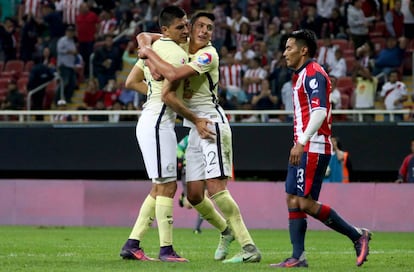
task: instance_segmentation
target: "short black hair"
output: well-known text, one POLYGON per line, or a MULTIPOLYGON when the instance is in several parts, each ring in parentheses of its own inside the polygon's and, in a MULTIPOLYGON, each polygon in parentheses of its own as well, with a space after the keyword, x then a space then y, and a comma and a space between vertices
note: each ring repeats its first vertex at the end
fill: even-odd
POLYGON ((167 26, 167 27, 171 25, 176 18, 180 19, 186 16, 186 12, 180 7, 179 6, 171 5, 172 6, 167 6, 160 12, 159 19, 159 25, 160 29, 162 26, 167 26))
POLYGON ((299 45, 306 46, 308 49, 308 53, 311 58, 315 56, 317 49, 317 38, 315 32, 311 30, 307 29, 302 29, 300 30, 294 31, 290 34, 289 34, 288 38, 294 38, 299 45))
POLYGON ((210 20, 214 22, 215 20, 215 15, 213 13, 205 11, 198 11, 192 16, 190 20, 190 24, 193 25, 198 18, 202 17, 206 17, 210 19, 210 20))

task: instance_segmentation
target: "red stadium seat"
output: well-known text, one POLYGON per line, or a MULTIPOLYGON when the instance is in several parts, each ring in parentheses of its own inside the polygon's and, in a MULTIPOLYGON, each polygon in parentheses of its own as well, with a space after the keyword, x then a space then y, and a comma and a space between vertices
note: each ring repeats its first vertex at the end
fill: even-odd
POLYGON ((385 22, 381 21, 377 21, 377 23, 376 21, 373 27, 372 26, 369 32, 369 35, 371 39, 377 37, 384 37, 388 36, 388 32, 386 30, 386 26, 385 22))
POLYGON ((337 79, 336 87, 339 89, 342 94, 347 94, 350 98, 352 94, 355 87, 352 77, 348 76, 346 77, 342 77, 337 79))
POLYGON ((347 75, 351 76, 354 68, 354 64, 356 60, 354 56, 349 57, 349 56, 344 58, 346 62, 347 70, 347 75))
POLYGON ((21 60, 11 60, 5 63, 4 69, 1 74, 2 78, 4 76, 11 76, 17 78, 20 76, 23 71, 24 67, 24 62, 21 60))
POLYGON ((17 87, 20 93, 24 94, 25 95, 26 95, 28 90, 27 91, 27 86, 29 79, 28 77, 20 77, 17 81, 17 87))
POLYGON ((2 78, 4 77, 0 78, 0 89, 7 89, 8 87, 9 82, 10 78, 2 78))
POLYGON ((24 65, 24 70, 23 68, 22 76, 26 76, 28 77, 32 68, 34 65, 34 61, 27 61, 24 65))

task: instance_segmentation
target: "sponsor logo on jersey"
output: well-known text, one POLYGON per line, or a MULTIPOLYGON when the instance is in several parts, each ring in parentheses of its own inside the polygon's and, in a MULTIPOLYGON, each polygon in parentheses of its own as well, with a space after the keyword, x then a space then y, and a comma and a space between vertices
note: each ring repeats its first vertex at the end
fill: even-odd
POLYGON ((320 107, 320 99, 316 97, 315 97, 313 98, 312 98, 311 102, 311 106, 312 108, 319 107, 320 107))
POLYGON ((208 53, 203 53, 202 55, 198 56, 197 61, 198 63, 202 65, 206 65, 210 63, 211 63, 212 59, 212 55, 208 53))

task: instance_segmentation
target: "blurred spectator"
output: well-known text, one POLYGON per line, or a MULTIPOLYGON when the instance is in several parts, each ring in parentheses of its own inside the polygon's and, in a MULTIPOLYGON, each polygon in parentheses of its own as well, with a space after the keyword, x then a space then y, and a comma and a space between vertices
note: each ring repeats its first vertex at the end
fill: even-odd
POLYGON ((255 41, 255 37, 252 32, 250 24, 247 22, 242 22, 240 25, 240 29, 236 34, 236 50, 240 51, 241 49, 242 51, 242 43, 247 42, 251 49, 253 46, 255 41))
POLYGON ((330 76, 333 76, 337 78, 344 77, 347 75, 347 65, 345 59, 344 59, 342 50, 339 48, 337 48, 335 52, 335 57, 331 64, 328 66, 328 70, 327 71, 330 76))
POLYGON ((33 57, 36 51, 36 46, 37 40, 39 37, 40 30, 40 26, 33 16, 29 15, 27 17, 27 15, 23 17, 24 24, 21 31, 20 50, 20 59, 26 62, 26 61, 33 60, 33 57))
POLYGON ((362 78, 371 80, 373 76, 372 74, 374 67, 374 46, 369 40, 362 45, 358 48, 356 50, 356 60, 354 64, 352 75, 353 79, 356 80, 356 77, 362 77, 362 78))
POLYGON ((1 23, 0 26, 0 41, 1 41, 0 45, 3 52, 4 63, 10 60, 14 60, 17 58, 16 53, 16 46, 17 44, 15 36, 15 29, 16 25, 13 19, 9 17, 7 17, 2 25, 1 23))
MULTIPOLYGON (((366 79, 362 77, 356 77, 356 87, 353 93, 351 98, 352 104, 354 109, 365 110, 374 109, 374 105, 377 87, 378 83, 378 80, 375 76, 370 79, 366 79)), ((375 117, 373 114, 363 114, 363 122, 370 122, 374 121, 375 117)), ((356 119, 359 116, 355 116, 356 119)), ((359 120, 354 120, 357 121, 359 120)))
POLYGON ((274 53, 274 57, 271 63, 270 68, 270 74, 269 78, 271 86, 272 92, 273 93, 280 97, 281 97, 281 90, 285 83, 289 81, 291 81, 291 77, 292 71, 287 67, 285 57, 281 56, 281 52, 275 51, 274 53))
POLYGON ((71 103, 75 88, 77 83, 75 67, 76 63, 76 59, 78 54, 74 38, 75 36, 75 29, 73 25, 69 25, 66 30, 65 35, 59 39, 57 47, 58 56, 57 57, 57 62, 59 73, 64 85, 64 91, 65 99, 67 103, 71 103))
POLYGON ((404 32, 404 15, 401 11, 401 0, 395 0, 394 3, 394 7, 388 11, 385 15, 386 28, 389 35, 396 38, 403 36, 404 32))
POLYGON ((303 29, 308 29, 314 31, 318 38, 321 38, 321 34, 323 23, 323 19, 318 15, 316 11, 316 7, 313 5, 308 5, 306 11, 306 13, 299 26, 303 29))
POLYGON ((249 23, 249 21, 247 17, 243 16, 242 9, 238 7, 237 7, 232 10, 232 15, 231 17, 227 17, 227 24, 230 30, 227 35, 229 35, 225 44, 229 50, 232 50, 238 46, 236 43, 236 36, 239 31, 240 31, 240 27, 243 22, 248 23, 249 23))
POLYGON ((137 99, 136 97, 138 94, 139 93, 133 90, 127 89, 126 90, 125 86, 122 85, 118 99, 122 104, 126 105, 129 103, 134 103, 137 99))
POLYGON ((264 38, 264 41, 266 45, 268 51, 267 54, 268 58, 271 59, 274 52, 279 50, 281 41, 281 37, 282 37, 280 33, 277 25, 273 23, 270 23, 268 27, 267 32, 264 38))
POLYGON ((294 30, 293 26, 291 22, 286 22, 283 24, 283 28, 281 31, 281 38, 279 51, 282 52, 286 51, 285 50, 287 40, 289 36, 294 30))
POLYGON ((337 3, 336 0, 317 0, 316 3, 316 12, 318 16, 322 19, 323 23, 325 23, 331 18, 333 11, 333 9, 337 7, 337 3))
MULTIPOLYGON (((300 29, 301 28, 301 24, 303 17, 304 13, 303 15, 302 9, 298 8, 294 8, 296 9, 291 9, 289 15, 289 19, 288 21, 284 23, 283 27, 282 32, 285 32, 285 31, 289 33, 292 32, 294 30, 300 29), (288 25, 290 24, 290 32, 289 31, 287 28, 286 30, 285 24, 286 24, 289 23, 288 25)), ((283 34, 285 33, 281 33, 283 34)))
POLYGON ((18 9, 19 2, 23 2, 22 1, 12 0, 13 1, 7 0, 0 0, 0 22, 2 22, 8 17, 13 17, 17 15, 16 12, 18 9))
POLYGON ((226 99, 229 101, 234 101, 235 106, 239 104, 243 104, 247 102, 246 92, 242 88, 242 80, 243 74, 241 65, 234 61, 234 57, 232 53, 228 52, 225 56, 224 55, 220 64, 220 77, 219 86, 222 92, 225 91, 226 95, 226 99), (232 100, 234 96, 235 100, 232 100))
POLYGON ((99 88, 103 89, 106 85, 109 79, 115 79, 117 71, 121 69, 121 62, 122 58, 121 53, 118 47, 113 46, 113 37, 110 35, 106 35, 104 41, 104 45, 96 50, 95 55, 93 62, 94 76, 97 77, 99 84, 99 88))
MULTIPOLYGON (((52 117, 54 122, 69 122, 73 121, 73 119, 71 115, 63 112, 62 113, 54 115, 52 117)), ((56 104, 57 105, 57 109, 55 110, 62 111, 66 111, 67 109, 67 104, 65 100, 58 100, 56 104)))
POLYGON ((76 22, 76 17, 79 15, 80 11, 80 7, 84 2, 84 0, 60 0, 62 13, 63 13, 63 23, 67 25, 69 24, 74 25, 76 22))
POLYGON ((62 14, 56 11, 54 3, 49 0, 43 2, 42 7, 43 20, 47 28, 48 35, 49 40, 47 42, 53 56, 57 56, 57 43, 60 38, 65 35, 65 27, 63 23, 62 14))
POLYGON ((42 63, 48 67, 54 72, 55 72, 57 68, 56 69, 57 62, 56 57, 52 56, 50 51, 49 47, 44 47, 42 51, 42 63))
MULTIPOLYGON (((115 100, 109 109, 115 111, 119 111, 123 110, 123 105, 119 100, 115 100)), ((117 123, 121 120, 122 116, 121 114, 117 113, 118 114, 113 114, 109 115, 109 122, 112 123, 117 123)))
MULTIPOLYGON (((107 114, 98 114, 96 115, 89 115, 88 120, 91 121, 109 121, 109 118, 107 114)), ((98 100, 96 103, 95 108, 94 106, 93 110, 98 110, 100 111, 107 110, 106 108, 103 100, 98 100)))
POLYGON ((234 57, 236 61, 242 65, 242 69, 244 73, 248 68, 248 65, 251 59, 252 60, 256 56, 255 52, 252 50, 251 45, 247 42, 249 41, 242 41, 241 43, 241 47, 239 51, 237 51, 234 57))
MULTIPOLYGON (((121 121, 136 121, 138 120, 138 116, 137 114, 133 114, 131 115, 123 115, 119 118, 121 118, 121 121)), ((137 108, 135 107, 133 102, 128 102, 125 106, 125 110, 132 111, 137 110, 137 108)))
POLYGON ((406 38, 402 37, 398 38, 392 37, 388 37, 386 41, 386 47, 380 50, 377 57, 376 56, 373 74, 376 75, 383 73, 387 76, 391 70, 397 69, 402 65, 404 58, 405 51, 407 44, 406 38))
POLYGON ((267 72, 260 65, 260 59, 256 57, 249 61, 249 67, 245 73, 242 80, 243 82, 243 89, 246 91, 248 103, 251 103, 253 96, 259 94, 261 90, 261 85, 263 80, 265 80, 267 76, 267 72))
POLYGON ((142 31, 142 28, 140 27, 142 23, 140 20, 139 14, 140 13, 136 12, 132 14, 131 15, 131 19, 127 18, 130 16, 123 13, 123 17, 127 17, 125 19, 121 19, 123 24, 122 25, 119 30, 119 32, 124 31, 125 36, 124 34, 125 39, 130 39, 135 36, 138 32, 142 31))
POLYGON ((413 138, 410 142, 411 146, 410 144, 411 153, 405 157, 399 169, 398 175, 398 179, 395 181, 398 183, 414 183, 414 140, 413 138))
POLYGON ((279 100, 279 99, 276 95, 272 94, 270 87, 269 81, 266 79, 261 80, 261 85, 260 92, 254 95, 253 96, 251 100, 252 108, 255 110, 267 110, 276 109, 276 106, 279 100))
POLYGON ((107 10, 102 10, 100 14, 99 15, 99 19, 100 19, 98 32, 97 39, 98 41, 104 40, 107 35, 113 36, 117 26, 117 22, 111 11, 107 10))
MULTIPOLYGON (((288 79, 283 85, 281 89, 281 97, 282 103, 281 108, 285 110, 285 111, 289 111, 293 112, 294 108, 293 107, 293 98, 292 100, 293 92, 292 81, 288 79)), ((292 122, 293 120, 293 114, 288 114, 281 117, 286 121, 284 122, 292 122)))
POLYGON ((332 43, 332 38, 328 35, 326 35, 323 39, 323 44, 319 49, 318 57, 317 58, 317 62, 322 66, 323 66, 326 71, 328 71, 335 61, 335 53, 338 48, 337 46, 332 43))
POLYGON ((330 100, 333 109, 340 109, 342 108, 341 101, 341 94, 338 88, 337 87, 337 78, 333 76, 330 76, 331 84, 332 91, 330 96, 330 100))
POLYGON ((351 171, 352 167, 349 157, 349 153, 343 150, 339 138, 332 136, 331 139, 332 143, 333 151, 329 164, 326 171, 325 177, 323 181, 326 182, 338 182, 349 183, 350 178, 348 173, 351 171))
POLYGON ((25 106, 25 102, 24 95, 19 91, 17 87, 17 83, 15 79, 10 79, 7 87, 8 91, 8 93, 5 100, 2 105, 1 109, 4 110, 23 110, 25 106))
POLYGON ((121 92, 121 89, 116 85, 116 81, 115 79, 112 79, 108 80, 107 84, 104 89, 104 94, 103 98, 104 100, 104 104, 106 108, 111 108, 116 101, 118 101, 118 98, 121 92))
POLYGON ((140 15, 141 21, 143 24, 143 31, 150 32, 158 31, 158 14, 159 14, 162 7, 156 0, 147 0, 145 1, 141 1, 139 2, 139 6, 141 11, 140 15))
POLYGON ((84 75, 86 78, 89 77, 89 66, 90 56, 93 52, 93 49, 99 21, 98 16, 94 12, 90 11, 88 3, 82 3, 79 8, 79 13, 76 18, 76 23, 77 35, 79 47, 79 52, 83 59, 85 63, 84 75))
MULTIPOLYGON (((29 74, 29 79, 27 87, 29 91, 33 90, 38 87, 47 82, 51 81, 54 77, 54 71, 47 66, 48 65, 43 64, 40 57, 34 59, 35 63, 29 74)), ((32 95, 31 110, 43 110, 43 105, 45 94, 46 86, 32 95)), ((36 115, 36 120, 43 120, 43 116, 39 115, 36 115)))
POLYGON ((409 39, 410 39, 414 38, 414 0, 402 0, 401 7, 402 12, 404 15, 404 36, 409 39))
POLYGON ((94 78, 90 78, 88 81, 86 89, 84 93, 83 101, 86 107, 86 109, 94 109, 98 100, 102 100, 104 95, 104 91, 100 89, 99 90, 99 85, 97 80, 94 78))
POLYGON ((347 15, 347 22, 349 26, 349 30, 355 49, 359 48, 363 44, 370 38, 368 34, 370 25, 375 19, 375 17, 365 17, 362 7, 363 0, 352 0, 352 4, 348 6, 347 15))
MULTIPOLYGON (((384 103, 385 109, 390 110, 395 110, 403 108, 403 102, 408 101, 408 95, 407 88, 404 82, 398 81, 399 74, 397 70, 393 70, 389 73, 388 80, 382 87, 380 94, 381 99, 384 103)), ((394 114, 394 121, 404 121, 403 114, 394 114)), ((384 121, 390 121, 390 117, 387 113, 384 117, 384 121)))
MULTIPOLYGON (((42 12, 42 1, 40 0, 22 0, 19 6, 18 11, 18 20, 20 25, 23 25, 23 17, 26 16, 31 16, 35 18, 35 20, 38 20, 43 17, 42 12)), ((9 0, 8 0, 8 2, 13 2, 9 0)))
POLYGON ((346 30, 347 26, 346 24, 346 20, 341 13, 339 8, 335 7, 332 11, 331 17, 328 19, 326 29, 325 28, 326 33, 330 33, 334 38, 339 39, 348 39, 348 36, 346 30))

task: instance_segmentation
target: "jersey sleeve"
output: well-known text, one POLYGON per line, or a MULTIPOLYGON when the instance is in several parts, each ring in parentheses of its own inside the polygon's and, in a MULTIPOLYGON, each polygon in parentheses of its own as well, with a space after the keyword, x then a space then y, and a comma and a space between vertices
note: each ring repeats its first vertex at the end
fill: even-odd
POLYGON ((145 64, 143 59, 139 59, 136 63, 135 66, 136 66, 142 70, 144 70, 144 68, 145 64))
POLYGON ((218 57, 216 52, 212 52, 212 50, 200 50, 199 52, 195 54, 191 61, 187 64, 190 66, 196 71, 199 73, 197 74, 203 74, 210 71, 214 69, 218 66, 218 57))
POLYGON ((317 72, 312 76, 308 76, 305 81, 305 88, 307 91, 310 101, 311 105, 311 109, 314 110, 320 108, 327 108, 327 103, 329 103, 328 98, 328 94, 327 90, 328 86, 328 82, 325 76, 319 72, 317 72))

